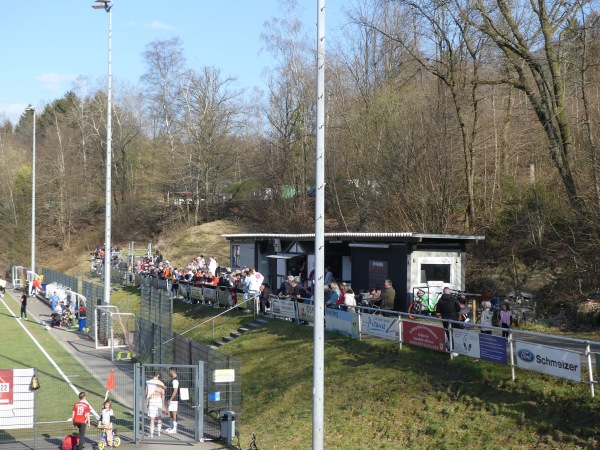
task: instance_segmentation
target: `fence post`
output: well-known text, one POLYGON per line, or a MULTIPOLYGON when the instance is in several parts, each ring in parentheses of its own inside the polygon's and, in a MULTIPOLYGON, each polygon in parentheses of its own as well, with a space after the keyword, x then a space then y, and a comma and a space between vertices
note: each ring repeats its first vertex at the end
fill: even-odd
POLYGON ((512 337, 512 333, 510 330, 509 333, 508 340, 510 352, 510 357, 511 375, 512 381, 515 381, 515 371, 514 366, 515 368, 514 361, 514 342, 512 337))
POLYGON ((399 335, 398 336, 399 342, 399 346, 400 350, 402 350, 403 342, 403 317, 402 315, 398 315, 398 322, 397 327, 398 325, 398 331, 399 335))
MULTIPOLYGON (((588 376, 591 394, 592 397, 595 397, 594 386, 593 371, 591 355, 590 346, 590 342, 586 340, 586 348, 585 353, 587 357, 588 367, 588 376)), ((600 370, 600 368, 597 367, 597 370, 600 370)))

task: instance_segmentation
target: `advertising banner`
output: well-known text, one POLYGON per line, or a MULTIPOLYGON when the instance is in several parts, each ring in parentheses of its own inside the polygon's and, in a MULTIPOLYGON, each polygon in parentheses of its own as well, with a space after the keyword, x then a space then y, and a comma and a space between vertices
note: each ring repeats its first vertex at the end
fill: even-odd
POLYGON ((384 339, 396 341, 399 341, 399 327, 397 318, 386 317, 379 315, 367 314, 363 313, 361 316, 361 325, 362 333, 378 337, 384 339))
POLYGON ((288 300, 271 297, 270 299, 271 305, 271 313, 276 316, 281 317, 285 317, 293 319, 297 318, 296 317, 295 306, 295 302, 288 300))
POLYGON ((445 342, 446 336, 443 328, 429 325, 405 321, 403 324, 403 342, 409 344, 441 352, 445 352, 445 342))
POLYGON ((357 339, 359 338, 359 327, 358 320, 359 322, 358 314, 345 311, 339 309, 325 308, 325 329, 329 331, 336 331, 350 336, 357 339))
POLYGON ((0 405, 13 405, 13 394, 14 390, 13 379, 13 370, 0 370, 0 405))
POLYGON ((507 353, 506 346, 507 340, 504 338, 474 331, 470 331, 458 329, 453 329, 454 345, 454 349, 457 353, 479 359, 485 360, 502 364, 506 364, 507 358, 507 353))
POLYGON ((34 391, 30 390, 30 383, 34 374, 34 369, 30 368, 26 369, 0 370, 0 430, 16 429, 21 428, 32 428, 34 424, 34 391))
POLYGON ((453 329, 454 349, 459 354, 472 357, 478 359, 480 358, 480 344, 479 335, 482 333, 458 329, 453 329))
POLYGON ((515 341, 516 345, 517 366, 521 368, 575 381, 581 381, 581 369, 580 354, 556 348, 533 344, 522 341, 515 341))
POLYGON ((314 304, 297 303, 298 313, 298 317, 300 321, 314 322, 314 304))

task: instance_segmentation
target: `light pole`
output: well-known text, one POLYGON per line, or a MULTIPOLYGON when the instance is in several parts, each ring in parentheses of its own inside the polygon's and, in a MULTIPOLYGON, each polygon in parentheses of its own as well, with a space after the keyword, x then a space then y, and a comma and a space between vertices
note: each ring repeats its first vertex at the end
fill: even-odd
POLYGON ((30 105, 24 110, 28 112, 32 112, 33 119, 32 120, 33 124, 32 137, 32 180, 31 223, 31 266, 30 270, 35 274, 35 217, 36 201, 35 197, 36 191, 36 117, 35 108, 30 105))
POLYGON ((91 7, 95 9, 103 9, 108 13, 109 17, 108 50, 108 80, 107 103, 107 120, 106 165, 105 208, 105 247, 104 270, 104 287, 103 304, 107 305, 110 304, 111 247, 111 202, 112 198, 111 187, 111 156, 112 134, 112 65, 111 61, 112 55, 112 2, 109 0, 97 0, 91 7))

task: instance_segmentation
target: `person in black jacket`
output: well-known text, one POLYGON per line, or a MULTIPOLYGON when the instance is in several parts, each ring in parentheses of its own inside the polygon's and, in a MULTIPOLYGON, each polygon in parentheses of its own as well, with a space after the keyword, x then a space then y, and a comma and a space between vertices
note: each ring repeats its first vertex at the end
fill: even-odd
MULTIPOLYGON (((447 341, 447 348, 449 348, 449 342, 450 338, 448 328, 449 328, 449 324, 448 320, 458 321, 458 314, 461 310, 461 306, 457 298, 452 295, 449 287, 445 287, 442 295, 437 303, 435 311, 444 319, 443 326, 446 331, 447 341)), ((460 324, 452 323, 452 328, 458 328, 460 324)))

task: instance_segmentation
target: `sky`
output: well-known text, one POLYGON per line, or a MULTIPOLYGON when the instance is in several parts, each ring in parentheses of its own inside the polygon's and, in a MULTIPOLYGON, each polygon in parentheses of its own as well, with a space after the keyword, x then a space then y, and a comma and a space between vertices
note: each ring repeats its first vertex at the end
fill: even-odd
MULTIPOLYGON (((119 82, 137 84, 145 69, 141 54, 149 43, 178 36, 182 42, 188 67, 212 66, 221 69, 222 76, 236 76, 238 88, 266 87, 261 75, 264 68, 273 62, 260 38, 266 20, 283 16, 277 0, 114 0, 112 12, 112 75, 115 88, 119 82)), ((29 103, 39 110, 75 87, 83 77, 92 88, 105 81, 108 71, 108 15, 105 11, 92 9, 93 0, 18 0, 8 2, 2 9, 0 35, 4 44, 1 51, 3 68, 0 78, 0 122, 7 118, 15 125, 29 103)), ((307 30, 316 41, 318 0, 298 0, 302 7, 300 16, 307 30)), ((343 16, 341 9, 349 0, 328 0, 326 17, 326 37, 340 26, 343 16)))

